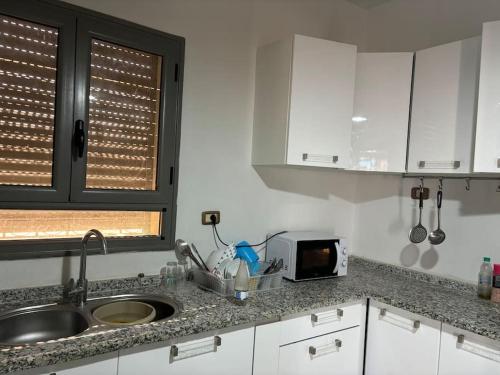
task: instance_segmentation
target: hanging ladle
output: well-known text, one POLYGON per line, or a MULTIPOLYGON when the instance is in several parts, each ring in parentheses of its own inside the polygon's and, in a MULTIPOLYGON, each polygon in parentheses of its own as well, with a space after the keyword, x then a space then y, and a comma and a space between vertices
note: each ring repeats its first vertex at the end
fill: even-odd
POLYGON ((440 211, 441 213, 442 200, 443 194, 441 184, 437 193, 437 209, 438 225, 437 229, 432 231, 429 235, 428 238, 431 244, 436 245, 438 245, 445 241, 446 236, 443 230, 441 229, 440 224, 441 216, 440 211))

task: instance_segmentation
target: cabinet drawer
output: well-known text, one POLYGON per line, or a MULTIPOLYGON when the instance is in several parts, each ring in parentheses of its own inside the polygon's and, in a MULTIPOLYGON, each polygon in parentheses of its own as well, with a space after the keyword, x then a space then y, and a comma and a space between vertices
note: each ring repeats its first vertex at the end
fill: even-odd
POLYGON ((439 375, 457 375, 480 374, 500 374, 500 343, 484 338, 472 333, 457 329, 447 325, 443 325, 441 339, 441 343, 439 367, 439 375))
POLYGON ((313 375, 334 374, 353 375, 361 374, 362 370, 362 349, 361 330, 359 326, 353 328, 280 347, 279 375, 313 375))
POLYGON ((232 374, 251 375, 254 333, 254 327, 233 332, 191 341, 170 346, 166 346, 139 352, 135 349, 120 351, 118 370, 118 375, 163 375, 191 375, 197 373, 202 373, 208 375, 232 374))
POLYGON ((281 321, 280 340, 280 345, 283 345, 302 340, 360 325, 364 317, 365 307, 361 303, 345 307, 337 307, 324 311, 315 313, 302 317, 281 321))

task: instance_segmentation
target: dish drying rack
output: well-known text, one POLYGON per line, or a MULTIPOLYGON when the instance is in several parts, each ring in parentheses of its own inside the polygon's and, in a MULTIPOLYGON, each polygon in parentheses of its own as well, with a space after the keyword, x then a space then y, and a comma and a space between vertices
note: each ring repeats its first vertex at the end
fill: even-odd
MULTIPOLYGON (((203 289, 208 290, 225 297, 234 295, 235 278, 230 278, 226 279, 218 277, 213 273, 197 268, 192 269, 193 280, 197 285, 203 289)), ((249 289, 248 291, 250 295, 259 292, 277 289, 282 287, 283 270, 269 274, 265 274, 259 273, 249 278, 249 289)), ((260 270, 264 270, 271 264, 266 262, 260 262, 260 270)))

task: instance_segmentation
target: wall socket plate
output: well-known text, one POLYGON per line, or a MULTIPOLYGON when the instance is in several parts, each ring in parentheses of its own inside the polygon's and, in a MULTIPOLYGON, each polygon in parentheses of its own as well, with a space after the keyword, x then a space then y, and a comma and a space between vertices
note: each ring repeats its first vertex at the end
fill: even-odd
POLYGON ((202 215, 202 225, 212 225, 211 216, 214 215, 216 216, 216 220, 215 224, 219 224, 221 216, 220 211, 203 211, 201 217, 202 215))

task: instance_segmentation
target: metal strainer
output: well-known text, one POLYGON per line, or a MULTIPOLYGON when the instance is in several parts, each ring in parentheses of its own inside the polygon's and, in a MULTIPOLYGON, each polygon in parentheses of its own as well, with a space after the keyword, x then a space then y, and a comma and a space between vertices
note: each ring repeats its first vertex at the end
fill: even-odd
POLYGON ((419 202, 419 221, 417 225, 411 229, 409 234, 409 238, 412 243, 420 243, 424 241, 427 237, 427 230, 422 224, 423 199, 423 184, 420 185, 419 202))

